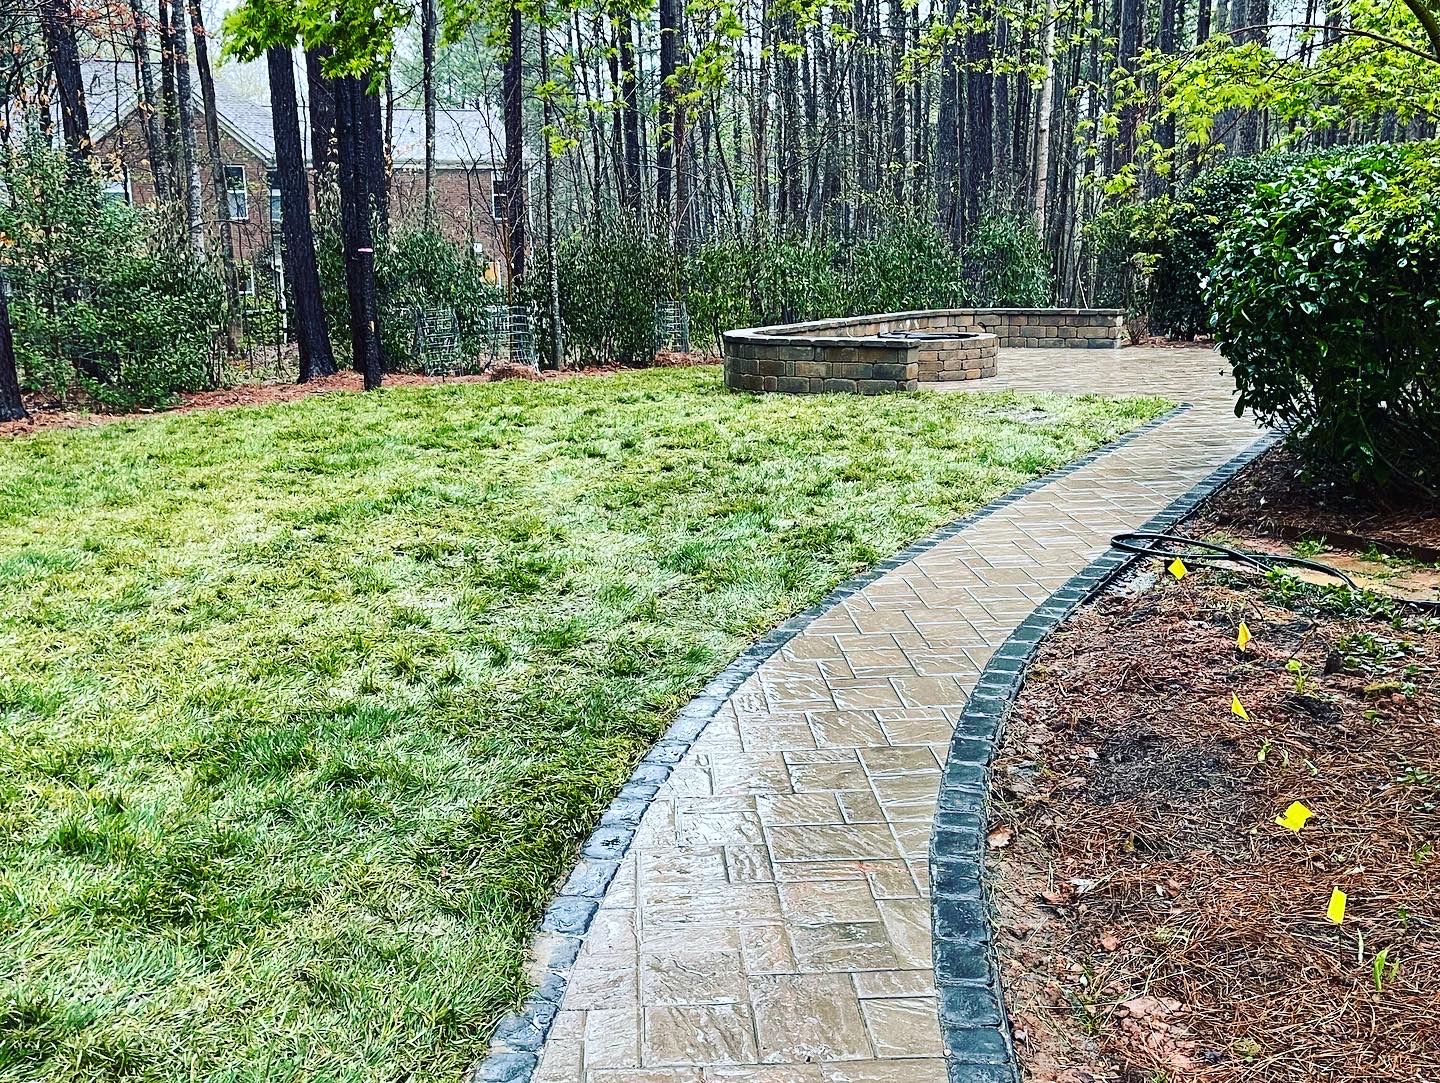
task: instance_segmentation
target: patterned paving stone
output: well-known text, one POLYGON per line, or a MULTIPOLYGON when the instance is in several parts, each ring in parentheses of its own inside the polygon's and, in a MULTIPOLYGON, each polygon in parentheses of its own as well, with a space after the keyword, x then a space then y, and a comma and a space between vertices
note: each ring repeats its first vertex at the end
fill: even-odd
MULTIPOLYGON (((809 624, 737 688, 663 781, 610 880, 581 947, 533 1078, 544 1083, 941 1083, 947 1079, 933 971, 927 854, 942 767, 956 720, 981 669, 1031 611, 1107 547, 1110 536, 1144 521, 1256 438, 1256 430, 1230 408, 1232 383, 1221 359, 1207 350, 1006 351, 999 377, 955 391, 1025 390, 1155 394, 1191 403, 1191 408, 990 514, 853 593, 809 624)), ((540 959, 575 950, 559 928, 536 945, 540 959)))

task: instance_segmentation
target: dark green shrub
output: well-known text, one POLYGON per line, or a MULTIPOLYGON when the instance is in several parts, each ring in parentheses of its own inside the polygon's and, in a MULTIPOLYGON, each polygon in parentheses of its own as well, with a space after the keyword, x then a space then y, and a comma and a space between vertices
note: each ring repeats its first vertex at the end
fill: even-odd
POLYGON ((958 307, 964 303, 965 288, 961 280, 960 265, 947 238, 936 224, 934 214, 895 206, 884 215, 885 228, 875 237, 854 242, 843 252, 847 314, 958 307))
POLYGON ((5 238, 4 266, 13 294, 10 306, 22 386, 66 399, 78 391, 95 402, 115 409, 165 405, 179 392, 203 388, 215 382, 224 314, 224 291, 219 279, 192 256, 182 232, 156 214, 104 199, 97 174, 74 165, 39 138, 31 138, 11 162, 0 207, 0 233, 5 238))
POLYGON ((1096 303, 1145 317, 1151 332, 1175 338, 1193 338, 1207 329, 1209 318, 1200 285, 1214 256, 1220 233, 1253 196, 1258 183, 1308 159, 1303 155, 1274 151, 1261 156, 1229 158, 1181 185, 1175 195, 1118 203, 1104 210, 1085 226, 1084 234, 1098 265, 1096 303))
POLYGON ((983 216, 964 247, 963 263, 969 303, 982 307, 1037 307, 1049 305, 1054 291, 1048 254, 1033 224, 1022 216, 996 210, 983 216))
MULTIPOLYGON (((561 313, 567 351, 582 364, 645 364, 654 359, 656 304, 673 299, 675 277, 672 258, 664 241, 647 232, 627 215, 614 215, 602 219, 562 240, 558 246, 558 275, 561 313)), ((544 318, 548 308, 548 277, 543 251, 538 253, 527 275, 523 295, 544 318)))
POLYGON ((434 230, 403 222, 390 228, 386 241, 376 254, 376 284, 381 303, 381 334, 386 367, 392 371, 407 371, 417 366, 414 350, 417 312, 432 313, 447 307, 454 311, 460 336, 459 347, 462 362, 479 357, 484 347, 485 309, 503 302, 502 292, 485 278, 485 267, 473 254, 434 230))
POLYGON ((1291 442, 1315 469, 1347 475, 1358 484, 1440 489, 1440 264, 1440 143, 1403 146, 1357 147, 1293 167, 1277 180, 1262 184, 1222 237, 1206 290, 1217 341, 1234 366, 1241 408, 1249 408, 1266 424, 1289 426, 1291 442))

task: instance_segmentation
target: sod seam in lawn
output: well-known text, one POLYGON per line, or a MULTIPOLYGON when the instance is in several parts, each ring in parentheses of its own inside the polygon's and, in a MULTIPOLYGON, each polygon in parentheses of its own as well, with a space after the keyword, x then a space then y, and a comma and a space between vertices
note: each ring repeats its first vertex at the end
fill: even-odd
POLYGON ((940 525, 1156 416, 1168 403, 1011 394, 749 397, 724 393, 716 369, 700 367, 539 384, 505 383, 315 397, 273 407, 200 413, 27 437, 0 447, 0 1079, 452 1080, 481 1053, 493 1020, 524 997, 523 952, 535 920, 601 810, 675 711, 749 641, 865 566, 940 525))

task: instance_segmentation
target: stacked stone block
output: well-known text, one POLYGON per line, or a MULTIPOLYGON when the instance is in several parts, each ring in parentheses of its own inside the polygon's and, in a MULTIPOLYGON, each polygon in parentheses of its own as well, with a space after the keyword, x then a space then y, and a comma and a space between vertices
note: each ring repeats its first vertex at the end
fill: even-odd
POLYGON ((834 345, 794 345, 766 341, 732 344, 727 337, 725 363, 726 384, 730 389, 799 394, 833 392, 876 394, 917 389, 919 365, 910 358, 911 349, 904 346, 856 345, 854 339, 840 341, 834 345))
POLYGON ((873 394, 916 389, 921 383, 994 377, 998 348, 1114 348, 1120 344, 1124 315, 1118 310, 1045 309, 955 309, 883 314, 732 331, 724 336, 726 384, 731 389, 798 394, 832 392, 873 394), (924 332, 927 338, 905 339, 904 332, 924 332))

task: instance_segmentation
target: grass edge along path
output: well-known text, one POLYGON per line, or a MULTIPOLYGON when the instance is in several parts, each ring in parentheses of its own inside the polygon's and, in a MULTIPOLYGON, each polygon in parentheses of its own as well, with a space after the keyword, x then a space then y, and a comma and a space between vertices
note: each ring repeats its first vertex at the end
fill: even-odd
POLYGON ((625 373, 608 379, 454 386, 345 396, 34 434, 0 448, 0 1080, 452 1080, 481 1053, 494 1020, 524 997, 523 956, 534 922, 607 802, 680 706, 749 642, 859 570, 940 525, 1152 418, 1169 403, 1011 394, 749 397, 725 393, 714 367, 625 373))

